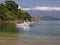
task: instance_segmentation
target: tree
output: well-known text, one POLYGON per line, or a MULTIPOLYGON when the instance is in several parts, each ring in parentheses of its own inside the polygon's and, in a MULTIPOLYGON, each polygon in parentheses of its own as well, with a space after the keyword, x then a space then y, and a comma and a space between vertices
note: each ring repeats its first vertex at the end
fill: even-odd
POLYGON ((17 15, 18 20, 24 20, 22 19, 23 13, 23 12, 20 8, 19 10, 18 8, 17 15))
POLYGON ((9 1, 5 1, 5 4, 1 3, 0 4, 0 20, 22 20, 23 21, 27 19, 30 21, 31 21, 31 15, 30 17, 29 13, 22 11, 24 10, 18 9, 18 5, 13 1, 11 0, 7 0, 9 1))
POLYGON ((11 11, 15 13, 18 9, 18 5, 13 1, 9 0, 11 1, 5 1, 5 6, 11 11))
POLYGON ((4 6, 1 2, 0 5, 0 20, 4 20, 5 18, 4 10, 4 6))
POLYGON ((31 17, 29 13, 28 12, 24 12, 25 17, 24 15, 26 21, 26 19, 29 20, 31 23, 31 17))
POLYGON ((7 8, 2 4, 0 4, 0 20, 10 20, 17 19, 16 15, 10 11, 7 9, 9 8, 7 8))
POLYGON ((18 19, 25 21, 23 20, 27 20, 31 21, 31 16, 26 12, 24 12, 20 9, 18 9, 17 15, 18 19))

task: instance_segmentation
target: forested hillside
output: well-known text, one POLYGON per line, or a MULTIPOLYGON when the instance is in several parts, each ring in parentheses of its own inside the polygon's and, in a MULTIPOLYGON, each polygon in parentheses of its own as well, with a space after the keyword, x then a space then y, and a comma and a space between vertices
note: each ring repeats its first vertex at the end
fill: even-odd
POLYGON ((7 1, 9 0, 5 1, 5 3, 0 3, 0 19, 1 21, 14 20, 22 20, 23 21, 27 19, 30 21, 31 21, 31 15, 30 17, 29 13, 23 11, 23 10, 17 8, 19 7, 18 4, 17 4, 13 1, 11 0, 7 1))

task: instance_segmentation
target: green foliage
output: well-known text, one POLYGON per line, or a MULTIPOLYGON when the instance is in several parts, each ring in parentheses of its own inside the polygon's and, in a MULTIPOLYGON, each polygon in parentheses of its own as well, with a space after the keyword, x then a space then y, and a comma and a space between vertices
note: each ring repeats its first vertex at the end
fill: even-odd
POLYGON ((2 4, 0 4, 0 20, 4 20, 5 16, 4 11, 4 5, 2 4))
POLYGON ((20 9, 18 9, 18 6, 14 1, 10 0, 9 1, 5 1, 5 4, 1 3, 0 4, 0 20, 22 20, 23 21, 27 19, 30 21, 31 21, 31 17, 28 13, 23 11, 20 9))
POLYGON ((6 0, 5 5, 10 11, 14 12, 18 10, 18 5, 13 1, 7 1, 6 0))
POLYGON ((24 16, 26 21, 27 18, 29 21, 31 21, 31 16, 28 14, 30 13, 24 12, 25 16, 24 16))

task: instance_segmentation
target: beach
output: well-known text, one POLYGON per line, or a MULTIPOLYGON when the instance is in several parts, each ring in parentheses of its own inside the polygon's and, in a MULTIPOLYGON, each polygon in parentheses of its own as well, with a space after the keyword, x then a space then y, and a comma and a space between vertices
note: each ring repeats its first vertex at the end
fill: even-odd
POLYGON ((40 37, 32 36, 27 38, 26 34, 25 37, 22 35, 19 39, 14 37, 13 38, 15 38, 15 39, 11 39, 12 37, 0 37, 0 45, 60 45, 60 36, 40 36, 40 37), (7 38, 7 39, 4 39, 4 38, 7 38), (10 38, 10 39, 9 38, 10 38), (24 39, 23 39, 24 38, 24 39))

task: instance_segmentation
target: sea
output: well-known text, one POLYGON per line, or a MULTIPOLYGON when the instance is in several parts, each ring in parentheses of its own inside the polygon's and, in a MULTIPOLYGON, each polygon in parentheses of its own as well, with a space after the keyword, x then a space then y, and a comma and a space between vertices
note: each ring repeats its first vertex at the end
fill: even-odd
MULTIPOLYGON (((60 21, 57 21, 57 20, 55 21, 52 20, 52 21, 36 21, 32 23, 31 25, 28 26, 17 26, 15 25, 13 26, 10 24, 7 25, 7 24, 3 24, 3 26, 0 24, 0 30, 3 30, 2 32, 4 32, 4 30, 15 30, 15 31, 18 30, 18 33, 17 34, 18 34, 18 36, 6 36, 3 34, 3 37, 2 34, 0 34, 0 45, 60 45, 60 21), (15 37, 17 37, 16 39, 15 37), (12 27, 14 27, 12 28, 12 27), (13 37, 11 38, 11 37, 13 37), (10 26, 9 25, 10 25, 10 26), (3 29, 4 28, 4 29, 3 29)), ((13 32, 13 31, 10 31, 10 32, 13 32)), ((16 34, 14 33, 14 34, 16 34)), ((6 32, 6 31, 5 31, 6 32)), ((7 31, 8 32, 8 31, 7 31)))

